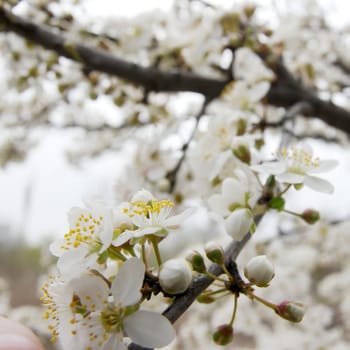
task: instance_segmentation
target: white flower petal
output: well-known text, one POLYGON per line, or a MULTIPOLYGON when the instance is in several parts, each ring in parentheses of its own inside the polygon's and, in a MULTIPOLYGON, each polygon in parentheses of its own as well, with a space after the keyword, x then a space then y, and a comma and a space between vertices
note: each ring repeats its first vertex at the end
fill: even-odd
POLYGON ((304 181, 304 184, 314 190, 320 192, 325 193, 329 193, 329 194, 333 193, 334 189, 333 185, 328 181, 317 177, 311 176, 307 176, 304 181))
POLYGON ((123 264, 113 282, 112 281, 111 291, 116 302, 121 302, 122 306, 127 306, 136 304, 140 300, 141 296, 140 290, 142 286, 145 272, 145 267, 141 260, 137 258, 132 258, 123 263, 123 264))
POLYGON ((57 257, 59 257, 65 253, 67 252, 67 250, 63 248, 65 246, 66 242, 64 239, 57 239, 59 240, 55 240, 52 244, 51 242, 49 249, 51 254, 57 257))
POLYGON ((335 160, 324 160, 322 161, 321 161, 319 166, 310 168, 309 171, 311 173, 319 173, 326 172, 332 170, 337 166, 338 166, 339 162, 335 160))
POLYGON ((127 242, 129 240, 134 237, 135 233, 135 231, 131 231, 127 230, 120 234, 112 243, 115 246, 120 246, 127 242))
POLYGON ((282 174, 276 176, 276 180, 282 183, 294 184, 303 183, 304 179, 305 179, 305 175, 289 172, 286 172, 282 174))
POLYGON ((101 349, 102 350, 127 350, 127 348, 124 343, 122 335, 119 332, 118 334, 114 334, 110 336, 108 340, 104 343, 101 349))
POLYGON ((181 224, 193 214, 195 210, 195 208, 188 208, 181 213, 177 215, 172 216, 167 219, 166 220, 166 227, 171 228, 171 226, 178 226, 181 224))
POLYGON ((161 314, 154 312, 141 310, 136 312, 124 320, 123 325, 127 334, 132 340, 134 342, 139 345, 151 348, 167 346, 175 337, 175 331, 169 320, 161 314))
POLYGON ((229 214, 229 211, 226 204, 222 199, 222 195, 220 194, 215 194, 210 197, 209 196, 208 202, 209 208, 213 211, 223 216, 225 216, 229 214))
POLYGON ((268 174, 275 175, 281 174, 282 173, 286 170, 287 166, 287 165, 285 162, 281 161, 276 161, 274 162, 268 162, 258 165, 253 165, 252 164, 251 169, 258 172, 264 172, 268 174))
POLYGON ((58 259, 57 263, 57 267, 60 273, 64 278, 67 281, 78 276, 83 273, 92 268, 96 268, 98 265, 96 261, 98 257, 96 253, 94 254, 87 254, 89 253, 86 246, 81 246, 75 249, 67 251, 58 259))
POLYGON ((251 88, 249 92, 249 96, 251 101, 253 102, 257 102, 261 100, 268 92, 270 88, 270 83, 266 81, 261 81, 261 82, 254 84, 251 88))
POLYGON ((104 303, 107 299, 109 294, 109 288, 106 282, 102 278, 95 275, 87 274, 77 278, 73 279, 70 283, 70 287, 74 290, 75 294, 78 295, 83 305, 87 305, 88 310, 93 311, 98 310, 104 307, 104 303))

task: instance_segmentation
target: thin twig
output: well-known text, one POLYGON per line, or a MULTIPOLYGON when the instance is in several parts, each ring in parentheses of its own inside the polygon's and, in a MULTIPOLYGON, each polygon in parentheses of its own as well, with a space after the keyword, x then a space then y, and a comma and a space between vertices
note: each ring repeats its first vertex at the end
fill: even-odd
POLYGON ((173 192, 175 188, 178 174, 186 156, 186 152, 189 146, 192 141, 197 130, 198 126, 200 120, 204 114, 207 106, 210 102, 210 100, 206 98, 200 110, 197 114, 195 118, 195 124, 193 128, 190 136, 186 143, 183 144, 182 149, 182 154, 180 158, 174 168, 166 174, 166 178, 170 181, 169 193, 173 193, 173 192))

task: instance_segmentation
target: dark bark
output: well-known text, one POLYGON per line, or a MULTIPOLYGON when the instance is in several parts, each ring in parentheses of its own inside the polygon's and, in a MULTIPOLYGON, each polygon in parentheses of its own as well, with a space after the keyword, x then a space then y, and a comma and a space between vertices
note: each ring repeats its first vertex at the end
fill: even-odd
MULTIPOLYGON (((117 57, 105 51, 75 42, 67 41, 61 33, 45 26, 36 24, 30 21, 15 15, 3 7, 0 7, 0 21, 6 30, 14 32, 22 37, 46 48, 54 51, 60 55, 82 63, 84 69, 94 70, 116 76, 127 81, 143 87, 148 91, 163 92, 176 92, 187 91, 200 93, 210 100, 219 96, 222 90, 229 80, 206 77, 188 72, 182 72, 177 70, 165 71, 155 67, 144 67, 117 57)), ((277 106, 287 107, 303 101, 311 105, 313 113, 307 116, 321 119, 326 123, 350 135, 350 112, 328 101, 321 100, 314 92, 304 86, 290 74, 282 62, 278 62, 274 68, 277 79, 271 86, 267 96, 268 103, 277 106)))

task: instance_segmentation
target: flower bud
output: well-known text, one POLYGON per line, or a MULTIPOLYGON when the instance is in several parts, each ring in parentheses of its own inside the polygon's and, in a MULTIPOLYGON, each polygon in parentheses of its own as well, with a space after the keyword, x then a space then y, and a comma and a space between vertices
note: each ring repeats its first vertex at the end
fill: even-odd
POLYGON ((239 241, 243 239, 250 229, 253 223, 253 218, 252 214, 250 210, 245 208, 241 208, 233 211, 230 215, 225 221, 225 225, 226 231, 233 239, 239 241))
POLYGON ((193 270, 200 273, 204 273, 206 271, 206 267, 204 261, 204 260, 200 253, 196 251, 193 251, 192 253, 188 255, 186 259, 192 266, 193 270))
POLYGON ((270 282, 274 276, 274 268, 273 264, 269 261, 265 255, 261 255, 253 258, 247 264, 244 269, 244 274, 249 281, 259 287, 267 287, 270 282))
POLYGON ((184 292, 188 288, 192 281, 192 272, 190 267, 188 263, 183 259, 170 259, 165 262, 161 267, 159 275, 159 281, 160 285, 164 291, 170 294, 179 294, 184 292))
POLYGON ((301 321, 302 320, 306 310, 304 304, 297 302, 289 301, 285 301, 277 305, 276 313, 283 318, 289 321, 297 323, 301 321))
POLYGON ((214 342, 218 345, 226 345, 232 342, 234 335, 233 329, 232 325, 226 324, 222 325, 220 325, 213 334, 213 338, 214 342))
POLYGON ((222 247, 218 244, 215 242, 211 241, 206 244, 205 249, 206 255, 209 260, 215 263, 219 264, 223 264, 224 262, 224 251, 222 247))
POLYGON ((320 218, 319 212, 315 210, 311 209, 307 209, 301 214, 301 218, 306 222, 309 224, 313 224, 317 222, 320 218))
POLYGON ((251 160, 251 156, 250 151, 248 147, 244 145, 238 145, 237 147, 233 149, 233 154, 239 159, 243 162, 247 164, 250 164, 251 160))

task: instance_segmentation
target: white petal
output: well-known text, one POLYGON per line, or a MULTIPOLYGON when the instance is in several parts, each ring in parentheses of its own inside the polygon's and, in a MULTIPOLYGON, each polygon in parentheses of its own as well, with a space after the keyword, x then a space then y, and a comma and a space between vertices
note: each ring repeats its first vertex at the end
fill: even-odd
POLYGON ((145 267, 141 260, 137 258, 131 258, 124 263, 120 269, 116 277, 112 283, 111 290, 112 293, 116 302, 121 302, 122 306, 127 306, 136 304, 140 300, 141 296, 140 290, 142 286, 145 272, 145 267))
POLYGON ((105 306, 104 303, 107 299, 109 294, 109 288, 105 281, 100 277, 91 274, 87 274, 77 278, 73 279, 69 284, 74 291, 76 295, 78 295, 83 305, 87 305, 87 308, 91 311, 96 311, 105 306))
POLYGON ((225 216, 229 214, 229 211, 227 207, 227 202, 226 204, 224 200, 223 202, 223 196, 218 194, 213 194, 208 200, 208 204, 210 209, 215 212, 223 216, 225 216))
POLYGON ((305 175, 289 172, 286 172, 282 174, 276 176, 276 180, 282 183, 294 184, 303 183, 305 178, 305 175))
POLYGON ((240 184, 236 179, 232 178, 227 178, 223 181, 221 190, 222 194, 228 197, 235 197, 237 196, 236 191, 241 188, 240 184))
POLYGON ((112 211, 111 209, 107 209, 104 213, 103 218, 103 229, 99 236, 103 245, 101 249, 101 253, 102 252, 107 249, 110 245, 112 241, 113 231, 113 222, 112 211))
POLYGON ((142 229, 139 229, 135 231, 134 236, 135 238, 144 237, 142 236, 153 234, 162 229, 162 227, 158 226, 150 226, 142 229))
POLYGON ((259 101, 266 95, 270 88, 270 83, 266 81, 261 81, 261 82, 254 84, 249 91, 249 99, 253 102, 257 102, 259 101))
POLYGON ((324 160, 322 161, 321 161, 319 166, 310 168, 309 171, 311 173, 318 173, 325 172, 329 171, 333 169, 339 164, 338 161, 334 160, 324 160))
POLYGON ((88 269, 97 267, 98 265, 96 261, 98 257, 97 254, 88 254, 88 251, 85 246, 81 246, 77 248, 66 252, 58 259, 57 263, 57 267, 60 273, 64 278, 67 281, 78 276, 88 270, 88 269))
POLYGON ((305 142, 301 142, 303 143, 300 143, 298 148, 304 151, 309 154, 312 158, 313 153, 313 149, 312 149, 311 145, 305 142))
POLYGON ((127 348, 124 343, 121 334, 117 333, 119 334, 114 334, 110 335, 109 339, 104 343, 101 349, 102 350, 127 350, 127 348))
POLYGON ((169 320, 161 314, 155 312, 140 310, 130 316, 124 320, 124 327, 127 334, 135 343, 142 346, 151 348, 158 347, 162 347, 167 345, 174 339, 175 335, 175 331, 169 320))
POLYGON ((277 175, 283 173, 286 169, 286 163, 282 161, 280 162, 276 162, 266 162, 262 164, 258 165, 253 165, 252 164, 251 169, 257 172, 264 172, 268 174, 275 175, 277 175))
POLYGON ((328 181, 317 177, 311 176, 307 176, 304 181, 304 184, 314 190, 320 192, 325 193, 329 193, 329 194, 333 193, 334 189, 333 185, 328 181))
POLYGON ((57 257, 59 257, 65 253, 67 252, 67 250, 63 248, 62 247, 62 246, 66 246, 66 240, 64 239, 58 239, 60 240, 56 240, 52 243, 50 245, 49 249, 51 254, 57 257))
POLYGON ((112 243, 115 246, 120 246, 127 242, 129 240, 134 237, 135 233, 135 231, 131 231, 127 230, 128 231, 125 231, 116 238, 112 243))
POLYGON ((177 215, 172 216, 168 219, 166 221, 166 227, 172 226, 176 226, 181 224, 187 219, 195 212, 195 208, 188 208, 181 213, 177 215))

